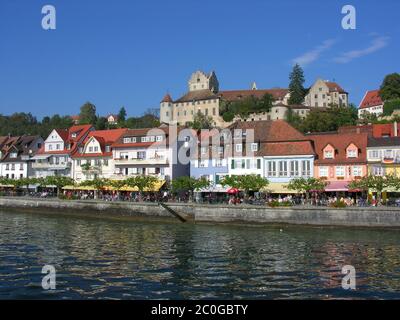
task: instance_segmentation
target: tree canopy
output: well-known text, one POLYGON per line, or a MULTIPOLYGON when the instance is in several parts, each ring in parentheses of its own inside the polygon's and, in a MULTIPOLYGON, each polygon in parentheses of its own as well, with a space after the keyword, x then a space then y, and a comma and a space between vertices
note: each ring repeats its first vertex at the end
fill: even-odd
POLYGON ((289 106, 290 105, 298 105, 303 103, 306 91, 304 87, 305 77, 304 79, 304 74, 303 70, 299 64, 295 64, 291 73, 290 72, 289 80, 290 78, 289 89, 290 97, 288 101, 289 106))
POLYGON ((380 95, 384 102, 395 99, 400 99, 400 74, 398 73, 391 73, 393 74, 388 74, 384 79, 381 85, 380 90, 380 95))
POLYGON ((80 110, 79 119, 79 123, 82 124, 90 124, 95 125, 96 123, 97 118, 96 113, 96 109, 95 105, 89 102, 86 102, 85 104, 81 106, 80 110))

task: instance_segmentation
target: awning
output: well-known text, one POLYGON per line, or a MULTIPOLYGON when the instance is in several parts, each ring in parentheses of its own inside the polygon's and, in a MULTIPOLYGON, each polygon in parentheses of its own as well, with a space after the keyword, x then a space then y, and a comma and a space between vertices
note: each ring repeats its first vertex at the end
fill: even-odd
POLYGON ((45 155, 36 155, 31 158, 33 160, 43 160, 47 159, 52 155, 47 154, 45 155))
POLYGON ((0 187, 5 188, 12 188, 15 186, 13 185, 0 185, 0 187))
POLYGON ((264 192, 266 192, 274 194, 296 194, 299 193, 295 190, 290 190, 286 188, 288 185, 288 183, 270 183, 270 184, 261 190, 264 192))
POLYGON ((201 192, 220 193, 226 193, 229 188, 230 187, 215 186, 211 186, 211 187, 199 189, 194 192, 201 192))
POLYGON ((325 191, 328 192, 333 192, 348 191, 348 187, 349 181, 331 181, 333 182, 329 182, 329 184, 325 187, 325 191))
MULTIPOLYGON (((72 190, 91 191, 95 191, 96 189, 95 187, 91 186, 74 186, 71 185, 63 187, 63 190, 72 190)), ((144 191, 147 192, 158 192, 165 183, 164 179, 155 183, 154 184, 152 188, 145 188, 144 191)), ((123 186, 125 187, 118 189, 118 191, 134 192, 138 192, 140 190, 136 187, 123 186)), ((110 186, 104 186, 106 187, 102 188, 104 190, 113 191, 117 191, 114 187, 110 186)))

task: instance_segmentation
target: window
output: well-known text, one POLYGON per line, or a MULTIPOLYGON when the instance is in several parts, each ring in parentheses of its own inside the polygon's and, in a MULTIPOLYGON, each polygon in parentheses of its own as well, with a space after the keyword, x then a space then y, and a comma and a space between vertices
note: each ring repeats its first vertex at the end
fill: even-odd
POLYGON ((214 107, 212 110, 213 116, 217 115, 216 114, 216 109, 214 107))
POLYGON ((271 177, 275 177, 276 175, 276 162, 274 161, 269 161, 267 166, 268 170, 268 176, 271 177))
POLYGON ((236 152, 242 152, 242 144, 236 144, 235 147, 236 152))
POLYGON ((217 159, 216 162, 215 166, 218 167, 223 167, 224 165, 224 161, 225 163, 224 159, 217 159))
POLYGON ((138 152, 137 154, 137 158, 142 160, 146 158, 146 152, 140 151, 142 152, 138 152))
POLYGON ((49 144, 48 148, 51 152, 52 148, 52 144, 49 144))
POLYGON ((201 154, 206 154, 207 150, 207 148, 205 147, 201 147, 201 148, 200 150, 201 154))
POLYGON ((9 170, 9 164, 6 164, 6 170, 9 170))
POLYGON ((362 175, 362 167, 358 166, 354 166, 353 169, 353 176, 357 177, 361 177, 362 175))
POLYGON ((163 140, 163 137, 161 136, 156 136, 156 141, 159 142, 163 140))
POLYGON ((298 161, 294 160, 292 161, 290 161, 290 176, 295 177, 293 176, 298 176, 299 174, 299 165, 298 161))
POLYGON ((17 153, 13 152, 11 153, 10 154, 10 158, 17 158, 17 153))
POLYGON ((166 115, 166 117, 169 117, 169 112, 167 110, 166 115))
POLYGON ((302 163, 302 176, 307 177, 309 177, 311 174, 311 166, 310 161, 306 160, 303 160, 302 163))
POLYGON ((111 147, 110 146, 106 146, 105 148, 105 152, 110 152, 111 151, 111 147))
POLYGON ((124 143, 131 143, 131 138, 129 137, 125 137, 123 140, 124 143))
POLYGON ((319 170, 319 176, 322 177, 328 177, 328 167, 320 167, 319 170))
POLYGON ((261 159, 257 159, 257 169, 261 169, 261 159))
POLYGON ((98 152, 98 146, 95 146, 94 148, 94 152, 98 152))
POLYGON ((81 160, 77 160, 77 166, 80 167, 81 165, 81 160))
POLYGON ((89 147, 89 152, 93 152, 93 147, 89 147))
POLYGON ((24 170, 23 169, 23 164, 19 164, 21 165, 18 167, 20 167, 20 171, 24 170))
POLYGON ((387 159, 392 159, 393 157, 393 150, 385 150, 384 153, 384 158, 387 159))
POLYGON ((350 158, 356 158, 357 156, 357 150, 355 149, 349 149, 347 152, 347 157, 350 158))
POLYGON ((251 151, 255 152, 258 151, 258 144, 256 143, 252 143, 251 146, 251 151))
POLYGON ((208 163, 207 160, 201 160, 199 163, 199 167, 202 168, 208 167, 208 163))
POLYGON ((337 166, 336 169, 336 176, 339 177, 344 177, 345 175, 345 168, 342 166, 337 166))
POLYGON ((287 162, 285 161, 279 161, 279 176, 287 176, 287 162))
POLYGON ((331 150, 325 150, 324 153, 324 158, 327 159, 332 159, 334 158, 333 151, 331 150))
POLYGON ((380 166, 374 166, 372 169, 372 171, 373 175, 380 176, 384 176, 384 171, 382 167, 380 166))
POLYGON ((60 144, 56 144, 56 150, 60 150, 60 144))

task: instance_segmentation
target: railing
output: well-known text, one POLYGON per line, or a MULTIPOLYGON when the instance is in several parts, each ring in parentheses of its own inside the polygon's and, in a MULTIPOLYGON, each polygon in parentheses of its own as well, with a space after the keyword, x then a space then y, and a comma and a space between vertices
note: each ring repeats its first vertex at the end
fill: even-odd
POLYGON ((67 162, 60 163, 56 164, 47 162, 35 162, 33 163, 32 164, 32 168, 35 169, 57 169, 61 170, 69 168, 71 165, 71 163, 67 162))
POLYGON ((123 158, 115 159, 115 164, 118 165, 126 165, 130 164, 145 165, 147 164, 152 165, 163 164, 167 164, 169 163, 168 158, 164 157, 155 157, 153 158, 133 158, 127 159, 123 158))

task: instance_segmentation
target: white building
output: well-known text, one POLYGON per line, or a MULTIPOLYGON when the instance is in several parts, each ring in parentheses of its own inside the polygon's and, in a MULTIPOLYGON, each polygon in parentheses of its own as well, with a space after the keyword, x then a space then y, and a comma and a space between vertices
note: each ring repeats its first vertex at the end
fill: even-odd
POLYGON ((344 106, 348 106, 348 93, 339 85, 335 82, 333 82, 326 80, 318 79, 310 88, 308 93, 305 98, 305 105, 312 108, 314 107, 318 108, 323 107, 328 107, 331 105, 344 106))
POLYGON ((367 113, 371 114, 375 114, 377 116, 381 116, 379 115, 383 114, 384 108, 384 103, 380 96, 380 91, 378 90, 371 90, 366 92, 359 106, 358 113, 359 118, 362 118, 363 114, 367 113))
POLYGON ((71 177, 71 155, 77 151, 81 143, 94 128, 90 125, 80 125, 78 126, 74 126, 68 129, 54 129, 44 142, 44 145, 33 158, 35 161, 32 166, 35 171, 35 177, 43 177, 59 175, 64 176, 71 177))
MULTIPOLYGON (((173 130, 168 127, 161 127, 151 129, 133 129, 125 131, 123 135, 112 145, 113 151, 113 158, 115 162, 115 168, 114 179, 124 179, 130 176, 141 175, 151 175, 163 180, 170 180, 183 175, 189 175, 190 156, 186 164, 178 159, 180 153, 186 150, 185 141, 174 135, 173 130)), ((177 135, 181 134, 178 127, 177 135)))
POLYGON ((72 156, 71 176, 75 181, 80 182, 87 180, 92 180, 98 178, 104 178, 109 179, 113 178, 115 170, 115 163, 113 155, 112 145, 119 139, 119 137, 125 133, 127 129, 115 129, 113 130, 105 130, 91 131, 79 147, 78 149, 72 156))
POLYGON ((34 177, 33 158, 37 151, 41 148, 43 143, 43 139, 39 136, 20 136, 10 140, 13 141, 2 155, 0 163, 0 176, 12 179, 20 179, 25 178, 34 177))

